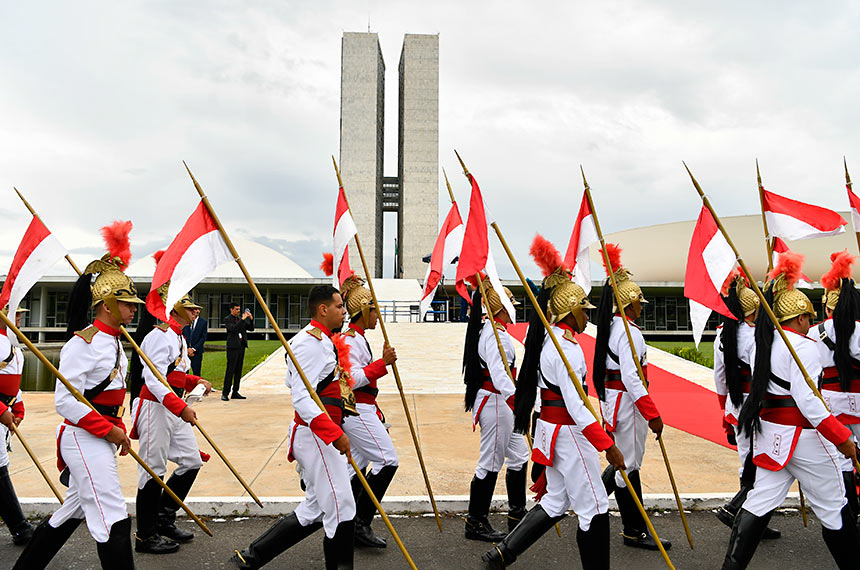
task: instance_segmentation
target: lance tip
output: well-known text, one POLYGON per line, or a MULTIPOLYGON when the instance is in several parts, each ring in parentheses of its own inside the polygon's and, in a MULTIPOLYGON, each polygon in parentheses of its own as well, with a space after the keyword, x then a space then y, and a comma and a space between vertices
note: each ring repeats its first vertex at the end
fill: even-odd
POLYGON ((469 177, 469 172, 464 162, 460 156, 457 150, 455 149, 454 151, 463 169, 464 173, 465 176, 469 177))

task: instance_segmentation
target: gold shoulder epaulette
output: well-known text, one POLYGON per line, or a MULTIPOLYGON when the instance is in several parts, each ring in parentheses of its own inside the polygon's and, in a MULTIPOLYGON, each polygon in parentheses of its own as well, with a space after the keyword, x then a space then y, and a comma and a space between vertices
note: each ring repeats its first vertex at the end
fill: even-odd
POLYGON ((77 336, 81 338, 88 344, 92 343, 94 336, 100 331, 95 325, 91 325, 85 329, 73 333, 77 336))
POLYGON ((563 336, 564 339, 569 341, 575 344, 579 344, 575 337, 574 333, 570 330, 569 329, 565 329, 563 336))
POLYGON ((162 323, 155 325, 155 327, 163 332, 166 332, 170 327, 171 326, 167 323, 162 323))
POLYGON ((494 321, 494 325, 498 331, 506 331, 506 328, 504 324, 497 321, 494 321))
POLYGON ((356 333, 355 329, 349 328, 342 332, 343 336, 355 337, 356 333))
POLYGON ((318 327, 314 327, 314 328, 308 330, 307 333, 315 338, 320 341, 322 340, 323 335, 322 331, 318 327))

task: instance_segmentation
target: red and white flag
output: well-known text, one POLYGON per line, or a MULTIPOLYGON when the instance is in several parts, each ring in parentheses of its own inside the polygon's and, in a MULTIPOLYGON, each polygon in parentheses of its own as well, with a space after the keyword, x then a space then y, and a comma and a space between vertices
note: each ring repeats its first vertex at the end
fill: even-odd
POLYGON ((335 270, 333 274, 333 286, 339 289, 342 283, 353 274, 349 265, 348 252, 348 245, 357 233, 357 228, 351 215, 342 185, 338 194, 333 235, 333 261, 335 270))
POLYGON ((445 265, 452 262, 460 253, 463 240, 464 230, 462 220, 455 201, 443 223, 433 249, 424 283, 423 296, 420 302, 420 314, 422 319, 429 309, 439 283, 442 277, 445 265))
POLYGON ((764 212, 771 237, 780 237, 791 240, 795 240, 836 235, 844 232, 847 222, 837 212, 824 208, 790 199, 764 190, 764 212))
MULTIPOLYGON (((775 255, 774 263, 775 267, 779 262, 779 255, 787 252, 791 252, 791 250, 783 240, 779 238, 774 238, 773 245, 773 251, 775 255)), ((800 277, 795 284, 796 287, 811 289, 813 289, 812 280, 803 273, 801 272, 800 277)))
POLYGON ((852 222, 855 232, 860 232, 860 198, 853 193, 850 186, 846 185, 851 211, 852 222))
POLYGON ((9 317, 13 317, 23 299, 32 286, 54 265, 64 257, 68 252, 46 227, 38 217, 34 216, 31 221, 16 252, 0 293, 0 309, 9 304, 9 317))
POLYGON ((581 286, 587 295, 591 290, 591 273, 589 253, 590 246, 599 241, 593 214, 584 192, 581 205, 572 233, 564 260, 565 264, 574 272, 573 281, 581 286))
POLYGON ((691 323, 693 328, 694 340, 698 346, 708 319, 713 310, 729 318, 735 318, 722 299, 720 291, 727 277, 735 265, 736 257, 708 209, 703 206, 692 236, 688 257, 685 276, 684 296, 689 299, 691 323))
POLYGON ((152 315, 163 321, 168 321, 170 308, 192 289, 205 277, 222 264, 234 259, 206 205, 201 201, 172 242, 157 261, 150 290, 146 299, 146 307, 152 315), (166 304, 156 290, 170 280, 166 304))
POLYGON ((456 273, 456 289, 462 297, 469 298, 464 279, 473 278, 481 271, 486 271, 493 287, 499 296, 512 321, 516 323, 516 313, 501 284, 489 245, 488 232, 488 225, 493 222, 492 216, 487 216, 480 189, 474 176, 469 175, 472 185, 470 201, 470 209, 466 224, 462 246, 456 273))

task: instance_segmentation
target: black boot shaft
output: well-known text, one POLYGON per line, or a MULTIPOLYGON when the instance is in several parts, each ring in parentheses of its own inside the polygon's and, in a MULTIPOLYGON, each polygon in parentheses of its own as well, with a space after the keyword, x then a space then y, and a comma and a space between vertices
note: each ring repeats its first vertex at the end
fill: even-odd
POLYGON ((101 564, 103 570, 134 570, 134 560, 131 543, 131 518, 127 518, 114 523, 111 527, 108 541, 104 543, 97 543, 97 548, 98 554, 101 564))
POLYGON ((488 472, 482 480, 473 475, 470 488, 469 515, 477 518, 488 516, 493 494, 498 476, 498 472, 488 472))
POLYGON ((325 558, 325 566, 326 570, 353 570, 354 546, 353 542, 354 532, 354 521, 346 521, 340 523, 337 527, 335 535, 331 538, 325 537, 323 542, 325 558))
MULTIPOLYGON (((381 502, 398 468, 397 466, 385 466, 376 474, 371 474, 366 477, 367 482, 377 500, 381 502)), ((371 498, 362 487, 362 491, 356 502, 356 521, 362 524, 369 526, 377 510, 371 498)))
POLYGON ((860 560, 857 549, 860 538, 856 524, 856 518, 847 504, 841 511, 842 527, 838 530, 831 530, 822 526, 822 536, 835 562, 840 570, 855 570, 860 564, 860 560))
POLYGON ((67 541, 84 519, 70 519, 55 529, 49 524, 50 517, 45 517, 37 527, 32 538, 18 558, 13 570, 43 570, 67 541))
POLYGON ((481 558, 492 568, 504 568, 512 563, 560 520, 565 516, 555 517, 550 517, 539 504, 527 512, 515 529, 508 534, 499 544, 485 553, 481 558))
POLYGON ((0 517, 14 536, 16 532, 30 526, 23 513, 18 499, 14 489, 7 465, 0 467, 0 517))
POLYGON ((136 516, 137 536, 141 539, 145 539, 157 533, 158 519, 158 514, 162 493, 162 489, 158 482, 153 479, 149 479, 142 489, 138 489, 136 499, 136 516))
POLYGON ((609 516, 607 512, 593 517, 588 532, 577 529, 577 543, 583 570, 610 570, 610 549, 609 545, 610 533, 609 516))
POLYGON ((255 570, 263 566, 288 549, 323 527, 321 522, 313 523, 303 527, 294 513, 281 518, 276 522, 260 536, 252 542, 248 548, 233 555, 233 560, 240 569, 247 570, 255 570))
POLYGON ((771 517, 772 513, 759 517, 742 508, 735 519, 729 544, 722 570, 742 570, 746 569, 754 554, 771 517))
MULTIPOLYGON (((158 513, 158 532, 163 536, 180 543, 190 542, 194 537, 194 533, 188 530, 180 529, 175 525, 176 516, 179 506, 167 493, 162 491, 158 513)), ((183 502, 187 497, 200 469, 192 469, 180 475, 172 474, 166 484, 183 502)))

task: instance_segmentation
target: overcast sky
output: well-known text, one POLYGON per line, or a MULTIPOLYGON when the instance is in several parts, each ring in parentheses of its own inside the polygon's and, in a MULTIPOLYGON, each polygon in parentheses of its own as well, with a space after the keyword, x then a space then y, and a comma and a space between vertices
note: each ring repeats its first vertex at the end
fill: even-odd
MULTIPOLYGON (((860 177, 860 62, 858 52, 860 3, 606 1, 554 3, 516 2, 375 2, 209 1, 91 2, 0 2, 0 197, 0 265, 4 274, 30 217, 11 190, 17 185, 68 249, 101 255, 98 228, 117 218, 133 219, 132 245, 136 257, 167 245, 198 200, 180 161, 187 160, 229 230, 281 250, 315 275, 322 250, 329 251, 336 185, 329 158, 338 151, 341 34, 345 31, 377 31, 386 63, 386 176, 396 173, 397 66, 404 32, 440 34, 440 164, 448 169, 458 199, 465 204, 469 187, 458 169, 452 149, 457 148, 480 183, 488 205, 526 268, 537 272, 527 258, 528 244, 538 230, 564 250, 582 193, 578 164, 584 165, 605 232, 696 217, 700 205, 680 161, 687 161, 722 216, 757 212, 754 160, 758 156, 767 189, 840 210, 847 209, 842 170, 843 154, 860 177)), ((496 255, 503 276, 514 276, 499 249, 496 255)), ((440 187, 441 216, 445 215, 446 191, 440 187)))

